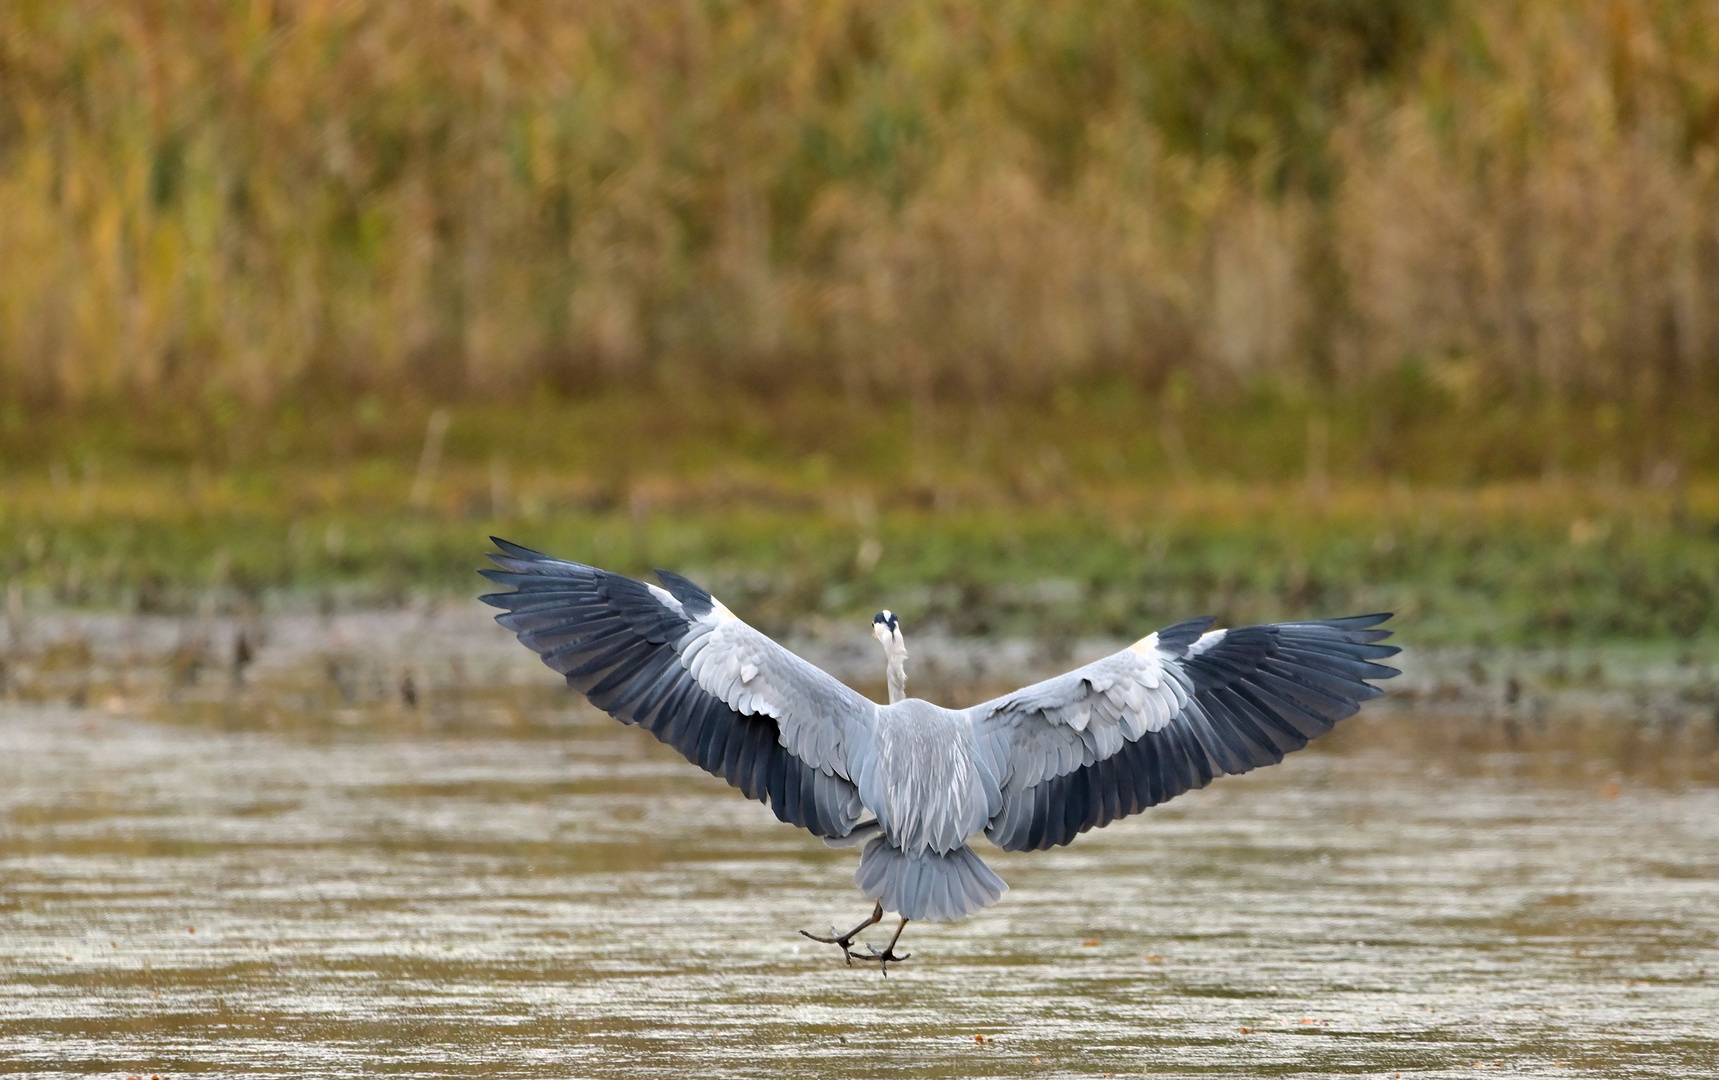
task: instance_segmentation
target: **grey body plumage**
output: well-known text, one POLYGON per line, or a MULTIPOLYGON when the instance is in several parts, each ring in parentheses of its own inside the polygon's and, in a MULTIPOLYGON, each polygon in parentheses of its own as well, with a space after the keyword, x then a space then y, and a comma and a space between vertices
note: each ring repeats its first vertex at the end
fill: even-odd
MULTIPOLYGON (((1209 631, 1210 619, 1178 623, 1087 666, 969 709, 955 710, 905 696, 905 644, 897 617, 886 610, 873 619, 873 633, 884 647, 890 704, 874 703, 745 624, 695 583, 660 570, 661 588, 497 540, 496 569, 482 574, 515 590, 481 598, 505 612, 496 618, 598 707, 626 723, 640 725, 696 763, 836 847, 865 843, 855 882, 877 905, 870 920, 830 940, 850 958, 853 935, 892 909, 903 919, 955 920, 997 901, 1008 888, 967 845, 980 834, 1007 851, 1048 848, 1228 774, 1276 762, 1356 711, 1395 670, 1374 662, 1398 651, 1382 644, 1386 614, 1209 631)), ((891 947, 863 959, 899 960, 891 947)))

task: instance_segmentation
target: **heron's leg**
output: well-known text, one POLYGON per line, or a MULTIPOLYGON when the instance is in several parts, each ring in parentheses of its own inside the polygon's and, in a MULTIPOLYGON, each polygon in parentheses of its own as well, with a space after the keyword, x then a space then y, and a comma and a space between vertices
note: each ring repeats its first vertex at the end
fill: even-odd
POLYGON ((851 964, 853 959, 852 946, 854 936, 864 929, 880 921, 883 916, 883 909, 880 901, 870 916, 844 934, 838 934, 834 926, 831 927, 831 936, 827 937, 819 936, 803 930, 799 932, 812 940, 836 945, 842 949, 846 963, 851 964))
POLYGON ((867 947, 869 955, 860 958, 867 961, 874 960, 879 962, 882 973, 887 977, 887 963, 892 962, 900 962, 910 958, 912 954, 898 954, 894 951, 902 933, 909 920, 903 917, 889 943, 880 954, 868 944, 867 947))

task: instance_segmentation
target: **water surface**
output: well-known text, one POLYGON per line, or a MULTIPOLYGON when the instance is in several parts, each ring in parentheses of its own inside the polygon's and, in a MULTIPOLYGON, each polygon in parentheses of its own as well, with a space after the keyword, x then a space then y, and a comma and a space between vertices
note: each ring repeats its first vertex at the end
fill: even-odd
POLYGON ((1712 728, 1559 726, 1384 705, 1278 767, 1227 780, 1046 854, 982 853, 1013 887, 999 905, 960 925, 910 924, 902 942, 914 957, 884 977, 794 933, 857 921, 869 907, 850 883, 857 852, 829 851, 641 734, 567 700, 548 677, 462 702, 420 691, 346 694, 332 669, 324 687, 166 696, 149 706, 97 689, 81 708, 52 700, 0 704, 0 1064, 27 1076, 463 1076, 1473 1076, 1479 1071, 1602 1077, 1709 1075, 1719 1064, 1719 805, 1712 728))

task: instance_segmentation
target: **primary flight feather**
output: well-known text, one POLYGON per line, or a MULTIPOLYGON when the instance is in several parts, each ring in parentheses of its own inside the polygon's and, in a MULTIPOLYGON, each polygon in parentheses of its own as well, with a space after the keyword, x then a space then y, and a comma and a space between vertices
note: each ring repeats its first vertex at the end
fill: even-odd
POLYGON ((865 842, 855 884, 876 903, 871 916, 846 933, 806 936, 840 946, 845 957, 894 962, 901 929, 910 919, 956 920, 997 901, 1008 887, 967 844, 980 834, 1005 850, 1047 849, 1226 775, 1276 763, 1381 693, 1370 683, 1399 673, 1377 662, 1399 651, 1381 643, 1388 613, 1210 631, 1210 618, 1174 624, 1091 664, 962 711, 905 696, 905 644, 897 617, 885 610, 872 626, 884 648, 890 704, 874 703, 743 622, 702 588, 682 576, 658 570, 659 587, 495 539, 497 569, 479 572, 514 591, 481 597, 505 612, 496 619, 596 706, 625 723, 642 726, 697 765, 771 807, 777 817, 840 846, 865 842), (853 938, 887 910, 902 918, 887 948, 864 956, 852 952, 853 938))

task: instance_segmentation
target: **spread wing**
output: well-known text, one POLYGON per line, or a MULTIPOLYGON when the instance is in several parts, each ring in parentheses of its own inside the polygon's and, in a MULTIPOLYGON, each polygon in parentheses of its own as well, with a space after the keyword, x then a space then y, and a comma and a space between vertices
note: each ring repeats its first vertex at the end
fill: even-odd
POLYGON ((1382 692, 1365 681, 1389 678, 1398 670, 1372 662, 1398 653, 1398 648, 1376 644, 1391 632, 1375 628, 1390 616, 1381 614, 1314 622, 1285 623, 1206 632, 1210 618, 1177 624, 1092 664, 967 710, 982 749, 1003 785, 1003 805, 987 827, 988 838, 1007 850, 1041 849, 1069 843, 1079 834, 1208 784, 1217 775, 1241 773, 1277 762, 1357 711, 1359 703, 1382 692))
POLYGON ((827 838, 847 837, 859 819, 862 807, 851 774, 870 752, 876 705, 739 620, 705 590, 681 576, 658 570, 662 588, 491 538, 502 551, 489 557, 502 568, 479 573, 514 590, 480 598, 505 611, 497 620, 599 708, 627 724, 641 725, 699 766, 771 807, 779 818, 827 838))

